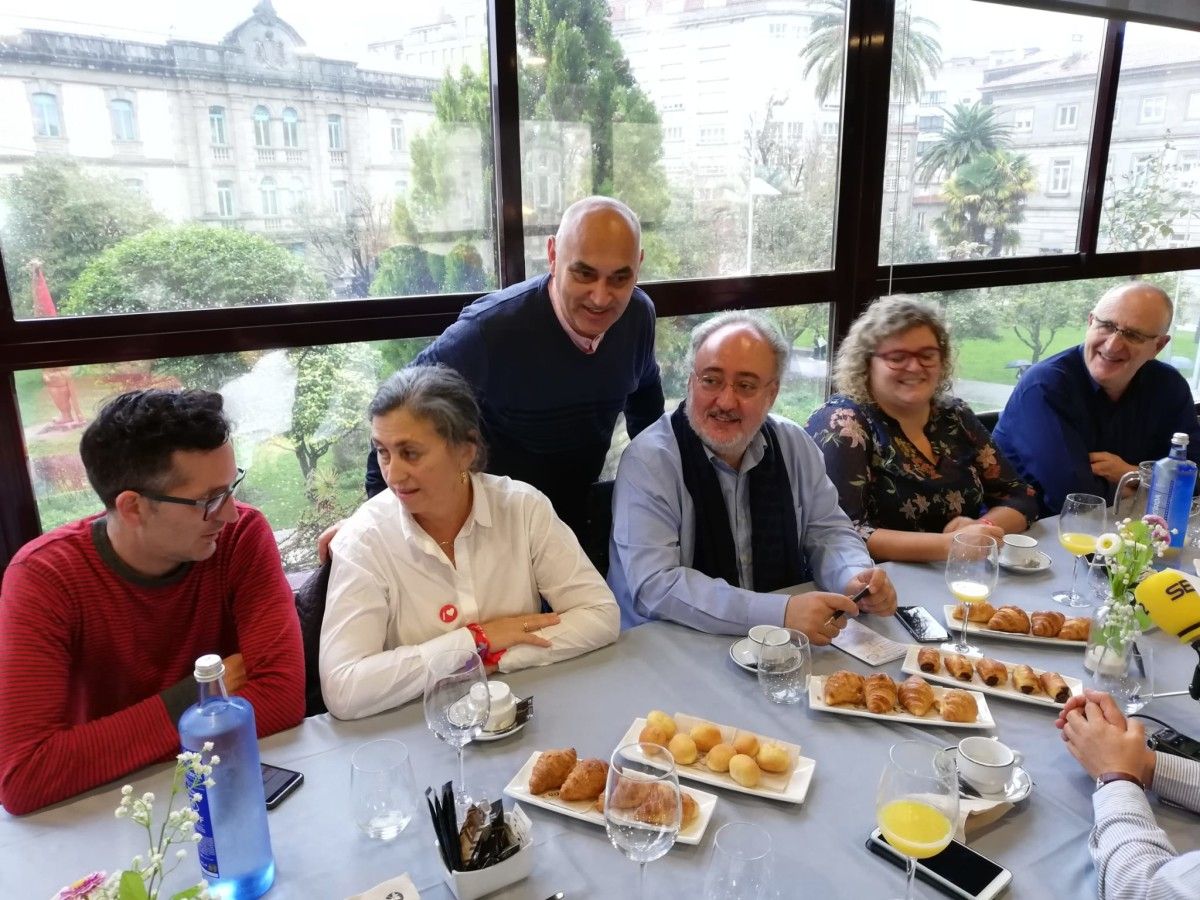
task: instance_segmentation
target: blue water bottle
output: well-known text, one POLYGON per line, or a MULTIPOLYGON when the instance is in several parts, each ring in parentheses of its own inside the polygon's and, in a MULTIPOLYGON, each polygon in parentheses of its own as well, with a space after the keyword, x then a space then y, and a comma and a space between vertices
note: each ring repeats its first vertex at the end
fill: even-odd
POLYGON ((196 660, 194 676, 199 688, 199 702, 187 709, 180 719, 179 728, 183 749, 199 753, 207 741, 213 743, 212 753, 220 757, 211 777, 215 784, 206 788, 202 779, 188 773, 188 793, 201 797, 196 806, 200 818, 195 827, 201 838, 197 846, 200 865, 212 896, 226 900, 250 900, 266 893, 274 882, 275 868, 270 841, 253 708, 244 698, 228 695, 223 679, 226 670, 220 656, 211 653, 196 660))
POLYGON ((1157 461, 1154 466, 1147 512, 1164 517, 1171 533, 1168 554, 1178 554, 1184 544, 1188 528, 1191 507, 1197 476, 1197 466, 1187 458, 1186 454, 1189 437, 1186 433, 1178 432, 1173 434, 1169 456, 1157 461))

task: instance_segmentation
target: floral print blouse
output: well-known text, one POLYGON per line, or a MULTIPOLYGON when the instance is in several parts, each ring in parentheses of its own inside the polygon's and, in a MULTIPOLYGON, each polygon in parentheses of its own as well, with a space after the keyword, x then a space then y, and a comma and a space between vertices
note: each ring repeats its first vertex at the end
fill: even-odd
POLYGON ((932 415, 924 428, 937 462, 929 460, 904 434, 898 422, 872 403, 859 404, 843 395, 835 395, 809 418, 806 428, 824 454, 827 473, 838 490, 841 505, 865 540, 877 528, 938 533, 956 516, 979 518, 989 508, 1004 506, 1017 510, 1030 522, 1037 518, 1038 506, 1035 490, 1023 483, 990 438, 986 429, 961 399, 934 400, 932 415))

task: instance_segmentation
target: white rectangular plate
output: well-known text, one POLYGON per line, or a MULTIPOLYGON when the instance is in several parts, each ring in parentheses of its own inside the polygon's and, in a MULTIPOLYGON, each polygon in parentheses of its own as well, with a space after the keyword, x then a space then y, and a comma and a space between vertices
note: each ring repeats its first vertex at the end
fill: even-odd
MULTIPOLYGON (((558 799, 558 791, 550 791, 540 795, 531 794, 528 789, 529 779, 533 768, 541 752, 536 750, 504 788, 504 794, 525 803, 605 828, 604 814, 595 809, 593 801, 565 801, 558 799)), ((684 790, 691 795, 699 806, 699 816, 677 836, 677 843, 693 845, 699 844, 709 824, 718 798, 712 794, 689 787, 684 790)))
MULTIPOLYGON (((1043 646, 1052 646, 1073 648, 1083 651, 1087 644, 1086 640, 1069 640, 993 630, 985 627, 975 622, 967 622, 967 634, 991 638, 1036 644, 1043 646)), ((956 604, 946 604, 944 608, 944 620, 952 638, 959 634, 961 629, 961 620, 953 618, 952 612, 955 608, 956 604)))
MULTIPOLYGON (((976 691, 966 691, 976 698, 978 716, 976 721, 970 723, 945 721, 936 710, 932 710, 922 718, 900 710, 887 713, 872 713, 864 707, 848 705, 827 705, 823 698, 825 680, 826 676, 812 675, 809 684, 809 706, 812 710, 912 724, 916 725, 971 729, 988 729, 996 727, 984 696, 976 691)), ((931 687, 935 695, 938 699, 948 688, 931 687)))
MULTIPOLYGON (((1058 710, 1064 706, 1045 694, 1033 695, 1022 693, 1012 685, 1011 677, 1012 669, 1018 664, 996 659, 1008 667, 1010 678, 1003 686, 990 686, 984 683, 978 673, 974 673, 971 682, 960 681, 945 670, 944 663, 941 671, 937 673, 922 672, 916 658, 922 647, 913 644, 908 650, 902 668, 905 673, 920 676, 927 681, 938 682, 957 687, 968 687, 973 690, 1010 700, 1014 700, 1058 710)), ((1083 690, 1083 683, 1078 679, 1060 673, 1073 695, 1081 695, 1083 690)), ((1035 674, 1040 675, 1047 670, 1032 668, 1035 674)))
MULTIPOLYGON (((758 787, 750 788, 740 785, 727 773, 714 772, 705 766, 703 754, 693 765, 677 765, 676 770, 680 777, 733 791, 784 802, 797 804, 804 803, 815 768, 816 762, 799 754, 800 746, 759 734, 760 742, 777 743, 787 750, 794 761, 788 773, 774 774, 763 772, 758 787)), ((636 718, 617 746, 635 743, 646 722, 645 718, 636 718)), ((673 717, 679 730, 686 733, 696 724, 711 721, 676 712, 673 717)), ((726 742, 732 742, 739 730, 729 726, 713 723, 719 727, 726 742)))

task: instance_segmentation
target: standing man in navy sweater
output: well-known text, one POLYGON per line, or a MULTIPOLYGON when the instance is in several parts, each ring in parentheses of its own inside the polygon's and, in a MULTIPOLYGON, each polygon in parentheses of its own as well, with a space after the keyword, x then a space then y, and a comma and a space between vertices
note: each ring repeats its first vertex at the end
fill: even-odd
MULTIPOLYGON (((655 316, 652 300, 635 285, 642 261, 641 230, 637 217, 624 203, 605 197, 587 197, 566 209, 556 234, 547 241, 549 272, 483 297, 463 309, 457 321, 415 359, 415 365, 441 363, 457 370, 473 387, 480 405, 490 472, 532 484, 548 496, 559 516, 579 535, 583 535, 589 487, 600 475, 618 416, 623 411, 631 438, 662 416, 665 402, 654 352, 655 316)), ((373 452, 368 456, 366 490, 370 497, 386 488, 373 452)), ((323 557, 331 534, 327 531, 319 544, 323 557)))

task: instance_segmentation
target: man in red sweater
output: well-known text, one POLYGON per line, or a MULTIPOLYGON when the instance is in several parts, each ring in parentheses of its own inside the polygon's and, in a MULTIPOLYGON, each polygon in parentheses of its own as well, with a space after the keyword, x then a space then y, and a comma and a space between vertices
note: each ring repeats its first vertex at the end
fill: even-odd
POLYGON ((106 405, 82 436, 80 451, 90 482, 104 504, 105 512, 58 528, 23 547, 9 565, 0 588, 0 801, 10 814, 24 814, 171 757, 179 751, 178 718, 197 697, 191 673, 197 656, 215 652, 225 658, 227 687, 253 703, 260 737, 297 725, 304 716, 304 665, 298 619, 270 527, 262 513, 232 499, 245 472, 237 468, 219 393, 147 390, 124 393, 106 405))

